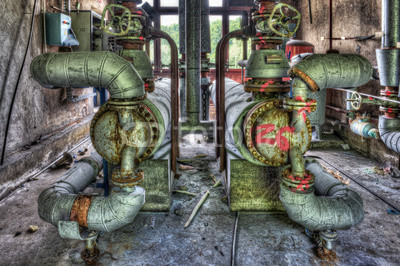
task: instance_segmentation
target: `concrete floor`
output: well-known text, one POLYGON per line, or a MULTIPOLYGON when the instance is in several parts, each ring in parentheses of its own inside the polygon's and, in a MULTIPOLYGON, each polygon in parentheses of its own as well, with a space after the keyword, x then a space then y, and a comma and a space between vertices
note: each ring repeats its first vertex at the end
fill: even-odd
MULTIPOLYGON (((229 212, 228 206, 220 199, 225 195, 222 187, 213 188, 209 197, 189 227, 184 230, 184 225, 192 210, 203 193, 213 185, 210 173, 220 178, 212 144, 205 144, 201 137, 194 136, 190 142, 188 138, 183 139, 181 151, 182 158, 192 158, 188 163, 195 166, 195 170, 180 170, 181 177, 175 180, 174 188, 184 185, 198 196, 194 197, 181 194, 173 194, 173 203, 169 213, 140 213, 133 224, 125 227, 116 232, 103 234, 99 239, 98 246, 102 255, 98 263, 105 265, 210 265, 231 265, 232 241, 236 214, 229 212), (207 154, 206 158, 193 159, 197 154, 207 154), (189 150, 190 144, 196 147, 189 150)), ((400 265, 400 259, 400 215, 392 215, 387 213, 389 206, 350 180, 350 186, 362 195, 364 202, 366 214, 364 222, 348 231, 340 231, 335 246, 337 260, 333 263, 327 263, 317 258, 313 251, 314 244, 306 235, 303 228, 289 220, 285 213, 246 213, 242 212, 238 214, 235 264, 240 265, 311 265, 400 265)), ((57 179, 66 169, 47 170, 35 180, 27 183, 0 202, 0 265, 70 265, 80 261, 79 255, 85 245, 82 241, 61 240, 55 227, 41 220, 37 213, 37 198, 41 191, 57 179), (40 230, 31 234, 27 232, 29 225, 38 225, 40 230)), ((400 206, 400 179, 369 173, 372 167, 381 165, 352 151, 319 149, 310 151, 306 154, 319 156, 347 173, 396 206, 400 206)), ((90 192, 101 191, 89 188, 90 192)))

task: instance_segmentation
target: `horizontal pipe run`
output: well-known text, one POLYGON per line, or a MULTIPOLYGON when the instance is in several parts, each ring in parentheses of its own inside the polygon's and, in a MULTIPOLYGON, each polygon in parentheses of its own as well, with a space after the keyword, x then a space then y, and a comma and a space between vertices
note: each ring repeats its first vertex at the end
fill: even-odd
MULTIPOLYGON (((375 95, 365 94, 367 93, 363 93, 357 92, 362 96, 369 97, 383 101, 391 102, 395 103, 400 104, 400 101, 393 100, 388 98, 380 97, 375 95)), ((348 92, 350 91, 346 89, 336 88, 329 88, 331 89, 339 91, 348 92)))
POLYGON ((114 99, 129 99, 143 96, 145 93, 144 82, 130 62, 111 52, 76 52, 72 53, 47 53, 36 57, 31 63, 30 68, 30 72, 33 78, 41 85, 48 88, 53 88, 70 87, 74 88, 91 87, 101 87, 107 89, 110 93, 110 97, 114 99))
POLYGON ((354 88, 365 84, 372 78, 373 70, 371 63, 363 56, 352 54, 314 54, 304 58, 301 62, 292 67, 290 71, 291 75, 298 77, 304 80, 310 88, 311 90, 316 91, 328 88, 334 88, 338 87, 343 88, 354 88))

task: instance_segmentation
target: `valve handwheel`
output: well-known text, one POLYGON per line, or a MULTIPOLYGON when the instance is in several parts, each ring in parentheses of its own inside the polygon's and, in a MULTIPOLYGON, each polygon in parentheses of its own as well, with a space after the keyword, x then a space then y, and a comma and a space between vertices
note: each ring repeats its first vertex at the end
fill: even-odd
POLYGON ((128 34, 131 26, 131 11, 127 8, 121 5, 111 4, 106 6, 103 12, 101 20, 101 29, 108 34, 116 36, 123 36, 128 34), (110 21, 105 19, 107 11, 109 11, 110 15, 110 21), (114 14, 117 13, 113 9, 113 8, 122 10, 120 14, 118 11, 118 15, 114 14), (110 30, 111 27, 113 31, 110 30))
POLYGON ((272 12, 268 21, 268 27, 275 33, 282 37, 290 38, 291 37, 295 34, 299 27, 300 26, 301 16, 300 12, 293 7, 289 5, 281 3, 277 4, 279 5, 276 5, 272 12), (287 8, 295 12, 295 16, 286 16, 283 10, 285 8, 287 8), (296 23, 296 25, 295 29, 291 31, 289 27, 289 25, 291 21, 296 23), (282 28, 288 32, 285 34, 278 30, 282 28), (278 11, 280 12, 280 17, 275 17, 275 16, 278 11), (278 29, 274 28, 277 27, 278 29))
POLYGON ((351 97, 351 105, 355 110, 359 110, 361 108, 362 102, 362 96, 357 92, 353 92, 352 96, 351 97))

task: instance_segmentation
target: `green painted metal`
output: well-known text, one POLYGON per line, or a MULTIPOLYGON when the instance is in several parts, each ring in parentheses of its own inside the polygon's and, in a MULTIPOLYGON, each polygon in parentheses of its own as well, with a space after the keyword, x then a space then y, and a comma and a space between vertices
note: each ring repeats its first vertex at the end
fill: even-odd
POLYGON ((230 185, 227 191, 229 202, 230 211, 264 211, 273 212, 284 211, 283 206, 279 199, 279 185, 282 168, 278 167, 268 167, 264 165, 257 165, 245 159, 240 158, 228 153, 226 181, 230 185))
POLYGON ((396 0, 382 0, 382 17, 381 15, 382 23, 382 29, 383 33, 382 40, 382 47, 391 48, 396 48, 399 41, 400 43, 400 1, 396 0))
POLYGON ((379 71, 380 86, 398 87, 400 80, 400 53, 399 49, 376 49, 376 54, 379 71))
POLYGON ((246 68, 245 77, 250 78, 276 78, 287 77, 288 75, 287 73, 290 67, 287 59, 283 51, 268 49, 266 50, 253 50, 247 63, 246 68))
POLYGON ((145 51, 141 50, 125 49, 123 50, 119 50, 118 53, 120 56, 128 60, 128 61, 132 61, 132 63, 135 69, 138 73, 142 79, 153 79, 154 77, 154 73, 152 65, 150 59, 148 55, 145 51))
POLYGON ((319 163, 315 161, 307 161, 306 167, 315 177, 315 185, 310 185, 311 188, 309 193, 301 193, 293 192, 283 184, 280 185, 280 198, 288 214, 290 219, 304 226, 305 228, 316 231, 327 230, 344 230, 348 229, 362 221, 364 217, 363 202, 362 198, 357 193, 325 171, 319 163))
POLYGON ((33 78, 43 86, 48 88, 67 87, 101 87, 107 89, 110 93, 110 97, 114 99, 127 99, 139 97, 145 95, 144 83, 139 75, 130 62, 111 52, 77 52, 75 53, 48 53, 38 56, 31 62, 30 71, 33 78))
POLYGON ((102 168, 103 160, 97 153, 93 153, 89 158, 85 158, 78 161, 75 165, 59 178, 59 180, 41 193, 38 199, 38 209, 39 217, 43 220, 57 226, 59 221, 70 221, 70 212, 73 204, 79 192, 84 190, 89 184, 93 182, 102 168))
POLYGON ((360 55, 350 54, 314 54, 305 58, 292 69, 292 74, 294 69, 297 69, 306 74, 311 80, 311 82, 303 76, 304 81, 310 86, 312 81, 317 85, 318 89, 333 88, 339 87, 340 88, 352 88, 361 86, 365 84, 371 79, 373 71, 371 63, 364 57, 360 55))

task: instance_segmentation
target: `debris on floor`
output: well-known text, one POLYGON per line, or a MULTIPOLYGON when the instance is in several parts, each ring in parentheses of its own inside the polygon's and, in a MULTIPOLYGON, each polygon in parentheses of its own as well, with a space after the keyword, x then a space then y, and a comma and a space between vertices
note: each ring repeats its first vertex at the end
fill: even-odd
POLYGON ((323 166, 322 166, 326 171, 337 179, 344 184, 349 185, 350 181, 350 179, 344 177, 339 174, 339 172, 334 172, 330 170, 323 166))
POLYGON ((65 152, 62 157, 55 162, 51 167, 51 169, 57 169, 62 167, 66 167, 70 166, 73 162, 74 155, 73 157, 69 152, 65 152))
POLYGON ((400 215, 400 212, 396 210, 392 209, 387 209, 387 213, 393 215, 400 215))
POLYGON ((197 194, 186 191, 182 190, 175 190, 172 192, 177 193, 185 194, 191 196, 197 196, 195 195, 197 194))
POLYGON ((347 144, 341 144, 341 146, 343 149, 344 150, 350 150, 350 146, 347 144))
POLYGON ((210 193, 210 191, 208 189, 205 194, 204 194, 191 213, 189 218, 186 223, 184 227, 186 227, 185 228, 189 226, 191 222, 194 218, 198 211, 204 203, 209 195, 210 193))
POLYGON ((182 170, 194 170, 197 168, 193 167, 194 166, 180 164, 179 169, 182 170))
POLYGON ((26 231, 29 233, 34 233, 40 228, 38 226, 34 225, 30 225, 28 230, 26 231))
POLYGON ((386 175, 396 178, 400 177, 399 176, 399 175, 395 170, 395 169, 390 166, 384 167, 386 168, 375 166, 370 168, 364 169, 364 171, 370 174, 375 174, 383 176, 387 176, 386 175))

